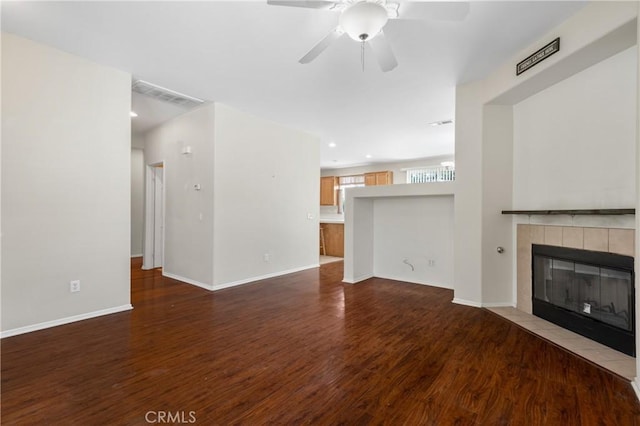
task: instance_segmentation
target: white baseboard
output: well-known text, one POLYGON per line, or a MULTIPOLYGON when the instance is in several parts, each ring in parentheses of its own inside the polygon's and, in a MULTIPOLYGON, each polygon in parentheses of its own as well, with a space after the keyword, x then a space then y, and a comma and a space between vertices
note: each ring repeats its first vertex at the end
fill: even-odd
POLYGON ((477 307, 479 308, 482 307, 482 304, 478 302, 457 298, 454 297, 453 301, 452 299, 452 303, 468 306, 477 307))
POLYGON ((497 303, 482 303, 482 307, 490 308, 495 307, 516 307, 515 304, 514 304, 510 302, 499 302, 497 303))
POLYGON ((421 281, 413 280, 409 280, 404 277, 397 277, 375 274, 374 275, 375 277, 392 280, 410 283, 440 288, 448 289, 453 290, 453 286, 442 284, 438 283, 421 281))
POLYGON ((207 284, 194 280, 174 274, 167 272, 166 273, 163 269, 162 275, 166 277, 170 278, 189 284, 199 287, 203 288, 210 291, 214 290, 213 286, 209 284, 207 284))
POLYGON ((215 290, 214 291, 246 284, 265 279, 272 278, 289 274, 319 267, 318 263, 310 265, 301 267, 288 270, 281 271, 260 276, 257 276, 249 278, 231 282, 213 285, 211 290, 215 290))
POLYGON ((640 385, 639 381, 640 379, 640 375, 637 375, 634 380, 631 381, 631 385, 636 394, 637 397, 640 401, 640 385))
POLYGON ((36 331, 49 328, 97 317, 126 311, 133 309, 131 304, 124 305, 100 310, 87 313, 59 319, 31 325, 8 330, 4 331, 0 333, 0 338, 4 338, 18 335, 36 331))
POLYGON ((374 277, 374 276, 370 274, 365 274, 367 275, 362 275, 354 278, 352 279, 344 277, 342 281, 344 283, 350 284, 354 284, 363 281, 374 277))
POLYGON ((231 282, 214 285, 207 284, 167 272, 163 271, 163 276, 203 288, 210 291, 214 291, 246 284, 265 279, 276 277, 319 267, 319 263, 307 266, 281 271, 260 276, 251 277, 249 278, 231 282))

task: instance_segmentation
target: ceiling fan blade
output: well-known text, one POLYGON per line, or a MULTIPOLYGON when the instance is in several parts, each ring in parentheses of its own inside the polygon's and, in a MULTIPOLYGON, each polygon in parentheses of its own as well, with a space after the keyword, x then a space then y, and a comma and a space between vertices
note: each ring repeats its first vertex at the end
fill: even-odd
POLYGON ((267 4, 277 6, 299 7, 303 8, 324 9, 330 9, 336 6, 336 4, 334 1, 320 0, 267 0, 267 4))
POLYGON ((424 20, 429 19, 447 21, 462 21, 468 16, 470 8, 470 3, 465 1, 445 2, 436 1, 432 2, 426 2, 414 1, 416 2, 403 1, 399 9, 399 17, 402 19, 413 19, 424 20))
POLYGON ((385 72, 392 70, 398 65, 397 61, 389 43, 384 33, 381 31, 377 35, 370 40, 368 42, 377 60, 382 71, 385 72))
POLYGON ((298 62, 302 64, 306 64, 314 60, 318 56, 332 43, 338 39, 343 35, 343 31, 337 28, 333 30, 319 42, 304 56, 298 62))

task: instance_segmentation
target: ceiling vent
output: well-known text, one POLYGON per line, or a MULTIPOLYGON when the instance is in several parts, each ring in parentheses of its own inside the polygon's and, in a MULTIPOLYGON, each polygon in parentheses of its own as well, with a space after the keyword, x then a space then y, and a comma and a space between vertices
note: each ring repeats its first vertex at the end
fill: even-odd
POLYGON ((136 80, 132 85, 132 90, 143 95, 162 101, 188 108, 192 108, 199 105, 205 102, 200 99, 185 95, 175 91, 158 86, 142 80, 136 80))

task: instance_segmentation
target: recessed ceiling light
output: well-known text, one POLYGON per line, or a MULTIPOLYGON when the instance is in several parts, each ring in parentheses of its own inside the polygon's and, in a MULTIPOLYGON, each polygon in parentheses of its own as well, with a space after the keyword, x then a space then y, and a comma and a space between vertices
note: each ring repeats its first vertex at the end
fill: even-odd
POLYGON ((332 142, 327 145, 332 148, 333 148, 337 146, 335 142, 332 142))
POLYGON ((367 154, 365 157, 368 159, 372 158, 372 155, 371 154, 367 154))
POLYGON ((449 119, 447 120, 437 121, 429 123, 429 125, 436 127, 436 126, 440 126, 453 123, 453 120, 449 119))
POLYGON ((139 116, 138 115, 138 114, 133 111, 130 111, 130 117, 134 118, 139 116))

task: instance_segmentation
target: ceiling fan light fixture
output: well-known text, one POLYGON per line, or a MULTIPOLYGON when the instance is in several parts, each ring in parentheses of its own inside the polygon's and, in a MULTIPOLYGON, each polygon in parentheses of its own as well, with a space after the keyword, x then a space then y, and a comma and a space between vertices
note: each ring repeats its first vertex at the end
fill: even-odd
POLYGON ((378 34, 386 24, 388 20, 388 13, 385 7, 377 3, 365 1, 361 1, 352 5, 343 11, 339 19, 339 26, 353 39, 360 42, 370 40, 378 34))

